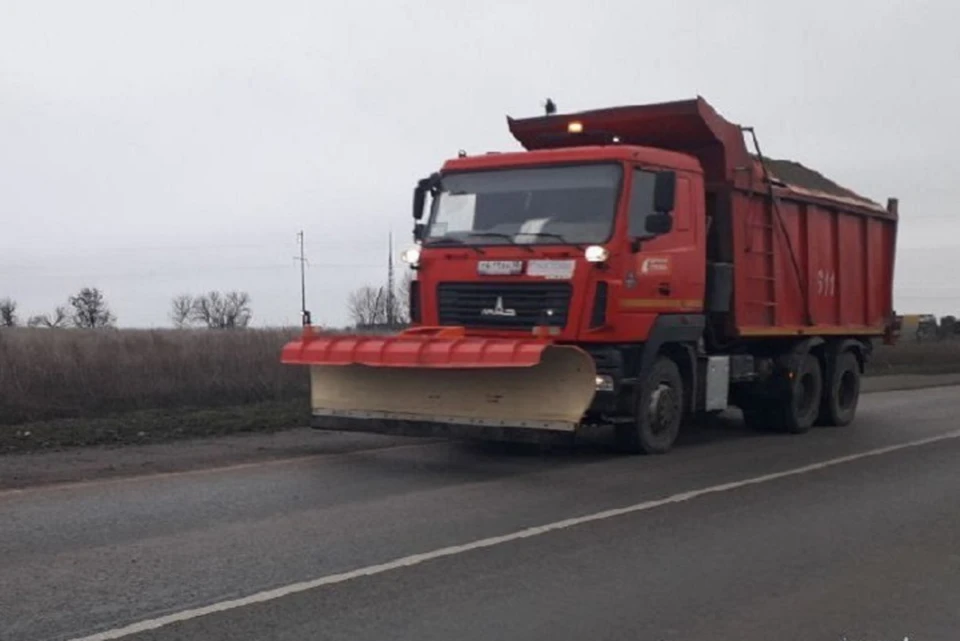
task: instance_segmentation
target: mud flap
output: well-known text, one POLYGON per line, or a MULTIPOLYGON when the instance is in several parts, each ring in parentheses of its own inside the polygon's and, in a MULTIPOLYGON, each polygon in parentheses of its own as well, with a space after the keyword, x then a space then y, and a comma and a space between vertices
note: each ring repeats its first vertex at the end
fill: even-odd
POLYGON ((595 395, 596 375, 593 358, 577 347, 549 345, 543 348, 538 362, 527 366, 479 367, 394 367, 353 363, 344 365, 311 364, 311 398, 315 427, 392 433, 435 433, 439 431, 418 429, 420 423, 436 426, 457 426, 446 432, 468 436, 473 428, 491 428, 495 431, 508 430, 574 432, 595 395))

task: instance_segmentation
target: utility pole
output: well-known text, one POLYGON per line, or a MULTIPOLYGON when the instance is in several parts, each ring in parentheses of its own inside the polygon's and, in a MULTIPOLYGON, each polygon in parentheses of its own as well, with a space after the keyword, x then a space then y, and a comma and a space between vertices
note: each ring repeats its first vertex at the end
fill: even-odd
POLYGON ((386 315, 387 325, 392 328, 396 322, 395 313, 394 271, 393 258, 393 254, 392 231, 388 235, 388 271, 387 313, 386 315))
POLYGON ((305 266, 307 261, 304 249, 304 233, 301 229, 297 235, 299 246, 299 256, 293 259, 299 261, 300 265, 301 297, 301 307, 302 325, 306 326, 311 324, 310 312, 306 308, 305 277, 305 266))

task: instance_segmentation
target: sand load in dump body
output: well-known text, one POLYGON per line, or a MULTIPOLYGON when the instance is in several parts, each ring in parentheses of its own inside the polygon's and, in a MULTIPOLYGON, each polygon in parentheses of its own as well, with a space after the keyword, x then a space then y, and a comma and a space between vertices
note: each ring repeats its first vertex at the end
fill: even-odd
POLYGON ((307 330, 302 338, 284 347, 282 362, 310 366, 313 425, 320 428, 415 435, 439 434, 515 439, 545 431, 573 433, 593 398, 596 380, 594 362, 588 354, 577 347, 557 345, 540 338, 517 339, 469 337, 459 328, 417 328, 392 336, 344 336, 307 330))

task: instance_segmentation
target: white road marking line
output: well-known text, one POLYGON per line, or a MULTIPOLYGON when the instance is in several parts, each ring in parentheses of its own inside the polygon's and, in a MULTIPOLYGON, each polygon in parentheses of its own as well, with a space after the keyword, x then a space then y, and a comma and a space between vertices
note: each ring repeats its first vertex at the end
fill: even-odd
POLYGON ((944 434, 840 457, 783 471, 680 493, 665 498, 647 501, 624 507, 612 509, 532 527, 511 533, 403 557, 387 562, 292 584, 242 597, 147 620, 73 640, 71 641, 107 641, 122 638, 208 615, 262 603, 318 588, 421 564, 425 562, 532 537, 589 523, 649 510, 667 505, 685 502, 699 497, 813 472, 845 463, 960 437, 960 429, 944 434))

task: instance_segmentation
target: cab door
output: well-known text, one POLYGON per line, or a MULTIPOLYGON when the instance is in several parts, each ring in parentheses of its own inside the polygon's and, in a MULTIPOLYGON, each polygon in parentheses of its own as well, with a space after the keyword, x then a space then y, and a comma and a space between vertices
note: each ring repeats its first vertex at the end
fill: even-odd
POLYGON ((653 234, 647 230, 647 219, 659 212, 654 212, 654 187, 657 173, 648 169, 634 168, 632 172, 628 211, 628 237, 634 252, 628 263, 628 272, 624 278, 624 296, 621 302, 623 309, 662 313, 693 313, 702 311, 705 280, 705 253, 700 240, 703 234, 703 200, 696 191, 700 186, 699 178, 683 172, 677 172, 673 211, 668 212, 672 219, 672 228, 665 233, 653 234))

